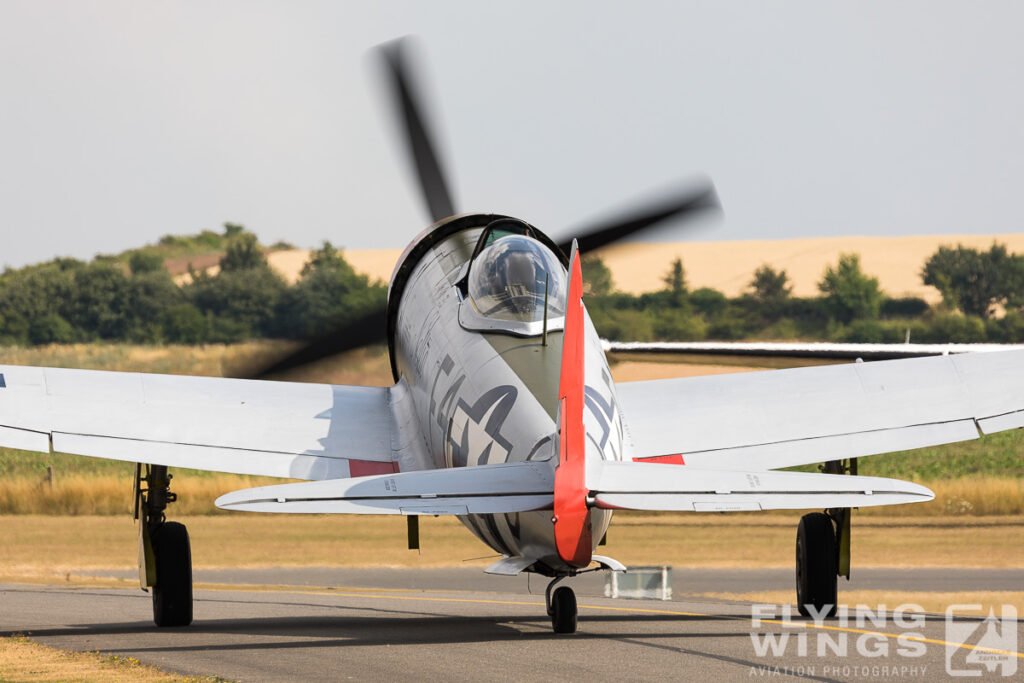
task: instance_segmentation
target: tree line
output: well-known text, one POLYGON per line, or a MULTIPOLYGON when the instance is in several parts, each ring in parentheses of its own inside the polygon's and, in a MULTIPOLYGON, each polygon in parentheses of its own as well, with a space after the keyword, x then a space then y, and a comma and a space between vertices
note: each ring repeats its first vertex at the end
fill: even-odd
POLYGON ((917 297, 892 298, 881 290, 878 279, 864 272, 858 254, 844 254, 822 274, 817 297, 794 297, 787 273, 765 264, 756 270, 744 293, 734 298, 712 288, 689 289, 683 263, 677 258, 662 278, 665 287, 658 291, 634 295, 616 291, 610 272, 598 256, 584 258, 584 275, 588 309, 601 336, 615 341, 676 341, 769 339, 807 339, 850 342, 895 343, 910 341, 925 343, 1024 342, 1024 256, 1009 253, 1004 245, 995 244, 987 251, 961 246, 940 248, 925 261, 920 274, 924 284, 936 287, 942 295, 942 303, 934 306, 917 297))
MULTIPOLYGON (((290 285, 270 266, 255 235, 230 222, 222 235, 208 231, 189 237, 164 237, 159 244, 85 262, 65 257, 0 273, 0 345, 28 345, 101 341, 192 344, 237 342, 258 338, 304 338, 316 335, 386 304, 386 286, 357 273, 329 241, 312 252, 297 281, 290 285), (164 267, 165 257, 212 249, 223 252, 217 274, 191 270, 187 282, 177 283, 164 267)), ((941 292, 943 303, 933 306, 918 298, 891 298, 881 290, 878 279, 864 272, 857 254, 845 254, 822 274, 817 297, 795 297, 787 273, 764 264, 754 272, 744 294, 732 298, 713 288, 689 288, 683 261, 678 258, 664 275, 662 289, 637 295, 616 291, 611 273, 599 256, 584 257, 585 294, 590 315, 602 337, 620 341, 779 339, 809 339, 860 342, 960 342, 1024 342, 1024 256, 1009 253, 1004 245, 995 244, 988 250, 942 246, 922 265, 921 280, 941 292)))
MULTIPOLYGON (((328 331, 332 326, 385 304, 387 288, 358 273, 328 241, 312 253, 297 282, 290 286, 268 263, 255 235, 234 224, 225 224, 224 251, 217 274, 191 270, 188 282, 178 285, 164 267, 164 250, 145 248, 128 252, 125 258, 99 256, 90 263, 63 257, 41 264, 6 270, 0 277, 0 345, 27 345, 104 341, 193 344, 238 342, 255 338, 304 338, 328 331)), ((187 238, 164 238, 170 248, 180 248, 187 238)))

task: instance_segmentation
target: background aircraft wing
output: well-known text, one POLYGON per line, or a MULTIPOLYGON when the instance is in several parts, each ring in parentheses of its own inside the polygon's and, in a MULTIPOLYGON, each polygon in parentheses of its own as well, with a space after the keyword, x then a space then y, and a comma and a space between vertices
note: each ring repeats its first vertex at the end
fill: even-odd
POLYGON ((1024 351, 1003 352, 884 361, 618 384, 616 393, 636 458, 665 456, 695 467, 763 470, 916 448, 977 438, 981 434, 1024 426, 1024 351))
POLYGON ((393 472, 412 466, 403 457, 399 429, 403 387, 363 387, 0 365, 0 445, 43 452, 55 451, 129 461, 234 473, 310 479, 323 479, 393 472))

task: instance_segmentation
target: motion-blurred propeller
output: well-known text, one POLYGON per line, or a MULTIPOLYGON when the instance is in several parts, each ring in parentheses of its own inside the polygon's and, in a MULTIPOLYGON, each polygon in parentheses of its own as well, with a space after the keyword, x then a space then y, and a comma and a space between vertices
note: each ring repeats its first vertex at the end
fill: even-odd
POLYGON ((373 344, 386 342, 386 308, 379 308, 337 327, 327 333, 306 341, 295 351, 249 374, 250 379, 265 379, 270 376, 299 368, 339 354, 373 344))
POLYGON ((671 219, 682 220, 710 210, 721 210, 714 187, 708 183, 698 187, 691 187, 677 192, 672 197, 646 203, 616 218, 596 223, 595 225, 574 231, 569 239, 559 243, 559 247, 567 254, 571 247, 572 239, 576 239, 580 253, 587 253, 657 226, 661 223, 671 219))
MULTIPOLYGON (((380 46, 379 50, 387 68, 386 73, 394 104, 403 122, 405 144, 432 221, 436 222, 455 213, 454 203, 431 135, 424 116, 424 109, 417 95, 407 57, 409 40, 400 39, 380 46)), ((571 248, 572 238, 576 238, 581 252, 586 253, 642 232, 669 220, 685 220, 707 211, 720 209, 714 187, 708 183, 679 190, 670 197, 647 202, 617 217, 572 231, 571 237, 558 245, 567 254, 571 248)), ((299 349, 250 375, 256 378, 262 378, 304 366, 338 354, 372 344, 386 342, 387 311, 383 308, 369 312, 357 319, 349 320, 327 333, 306 342, 299 349)))
POLYGON ((396 109, 400 112, 404 128, 407 150, 414 168, 432 223, 455 214, 454 203, 438 155, 433 139, 424 117, 424 108, 416 93, 411 72, 405 56, 408 48, 408 39, 401 39, 385 44, 379 48, 388 68, 389 84, 396 109))

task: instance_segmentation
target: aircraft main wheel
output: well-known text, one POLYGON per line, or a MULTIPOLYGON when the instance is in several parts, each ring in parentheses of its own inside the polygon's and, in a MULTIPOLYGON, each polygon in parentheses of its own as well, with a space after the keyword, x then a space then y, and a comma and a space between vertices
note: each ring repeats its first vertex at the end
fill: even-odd
POLYGON ((577 604, 575 594, 571 588, 563 586, 555 590, 552 596, 551 607, 552 626, 555 633, 564 634, 575 633, 577 629, 577 604))
POLYGON ((189 537, 185 525, 175 522, 164 522, 155 528, 151 534, 156 570, 156 583, 152 589, 154 621, 158 627, 187 626, 192 622, 193 616, 192 591, 192 573, 189 537))
POLYGON ((825 513, 811 513, 802 517, 798 527, 796 547, 796 580, 798 609, 802 616, 813 616, 807 605, 812 605, 816 614, 823 616, 835 616, 837 600, 837 555, 835 531, 831 519, 825 513))

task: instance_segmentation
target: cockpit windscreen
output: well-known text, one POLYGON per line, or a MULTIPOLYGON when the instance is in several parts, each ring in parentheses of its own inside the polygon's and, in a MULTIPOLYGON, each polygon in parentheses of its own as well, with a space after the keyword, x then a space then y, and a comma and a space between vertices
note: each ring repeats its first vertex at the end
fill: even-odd
POLYGON ((480 252, 471 264, 468 286, 468 294, 479 314, 489 318, 521 322, 533 322, 543 320, 546 293, 549 319, 564 316, 564 304, 566 297, 566 272, 556 256, 536 240, 522 235, 509 235, 496 240, 480 252))

